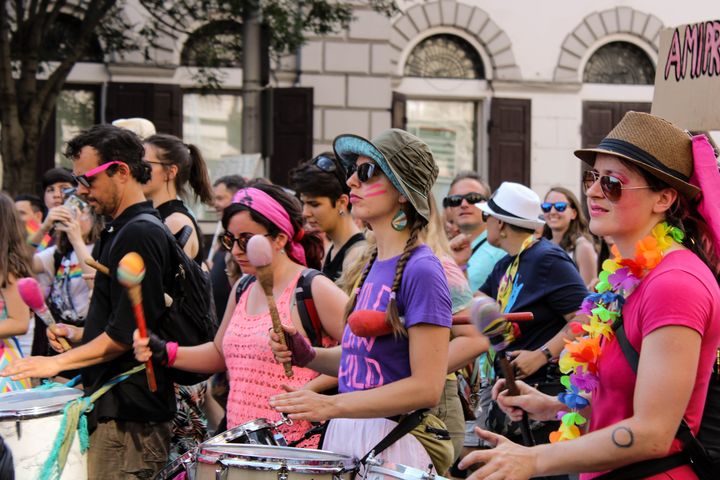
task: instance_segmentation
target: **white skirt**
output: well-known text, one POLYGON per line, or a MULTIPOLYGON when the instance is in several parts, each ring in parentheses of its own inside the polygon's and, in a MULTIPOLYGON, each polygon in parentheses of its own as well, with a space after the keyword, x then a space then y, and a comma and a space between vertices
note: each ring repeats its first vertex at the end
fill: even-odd
MULTIPOLYGON (((322 448, 337 453, 361 459, 391 431, 398 423, 384 418, 374 419, 349 419, 341 418, 331 420, 326 431, 322 448)), ((409 432, 383 451, 378 457, 385 461, 425 471, 433 464, 423 445, 409 432)), ((363 469, 361 465, 361 474, 363 469)))

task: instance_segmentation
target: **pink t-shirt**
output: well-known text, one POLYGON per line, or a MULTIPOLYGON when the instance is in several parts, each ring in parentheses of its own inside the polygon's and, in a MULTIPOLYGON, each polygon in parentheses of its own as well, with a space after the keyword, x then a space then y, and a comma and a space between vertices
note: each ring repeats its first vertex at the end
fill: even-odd
MULTIPOLYGON (((628 298, 623 311, 623 321, 629 342, 638 352, 645 336, 662 327, 674 325, 685 326, 699 332, 702 336, 700 356, 695 385, 684 417, 694 433, 698 430, 703 412, 708 384, 720 338, 720 289, 710 270, 690 251, 680 250, 669 253, 628 298)), ((598 366, 600 384, 592 399, 592 415, 590 421, 590 431, 595 431, 616 423, 633 415, 633 398, 636 376, 625 358, 617 341, 613 340, 610 344, 605 346, 598 366)), ((647 478, 684 480, 697 478, 690 466, 684 466, 647 478)), ((669 453, 679 452, 681 447, 678 440, 674 440, 669 453)), ((581 474, 581 480, 593 478, 599 474, 581 474)))

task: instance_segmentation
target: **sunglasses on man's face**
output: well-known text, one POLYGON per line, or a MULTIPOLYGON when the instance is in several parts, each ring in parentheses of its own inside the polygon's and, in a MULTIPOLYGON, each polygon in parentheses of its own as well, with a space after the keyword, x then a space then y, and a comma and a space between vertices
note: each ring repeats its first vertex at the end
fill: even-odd
POLYGON ((359 181, 365 183, 378 173, 379 169, 377 165, 371 162, 367 162, 359 165, 354 164, 350 165, 347 171, 347 178, 349 179, 353 174, 357 173, 359 181))
POLYGON ((125 164, 125 162, 115 160, 101 165, 88 171, 84 174, 80 175, 72 175, 77 184, 81 185, 86 188, 90 188, 94 180, 92 177, 106 170, 115 165, 121 164, 125 164))
POLYGON ((616 177, 611 175, 600 175, 599 172, 592 170, 587 170, 583 175, 583 186, 585 194, 599 179, 601 189, 605 198, 612 202, 616 202, 620 200, 623 190, 634 190, 652 188, 648 185, 635 187, 624 187, 622 181, 616 177))
MULTIPOLYGON (((259 234, 254 233, 246 232, 241 233, 238 237, 234 237, 231 232, 225 232, 220 238, 220 244, 226 251, 230 252, 236 242, 239 249, 243 253, 247 251, 247 245, 250 239, 254 236, 259 234)), ((264 234, 264 236, 271 236, 268 234, 264 234)))
POLYGON ((544 213, 549 213, 553 207, 554 207, 557 212, 561 213, 565 211, 568 206, 568 202, 557 202, 553 203, 549 202, 545 202, 541 204, 541 208, 544 213))
POLYGON ((464 199, 467 203, 473 205, 482 202, 487 201, 487 197, 485 195, 476 192, 472 192, 462 195, 449 195, 443 199, 443 208, 454 207, 459 207, 464 199))

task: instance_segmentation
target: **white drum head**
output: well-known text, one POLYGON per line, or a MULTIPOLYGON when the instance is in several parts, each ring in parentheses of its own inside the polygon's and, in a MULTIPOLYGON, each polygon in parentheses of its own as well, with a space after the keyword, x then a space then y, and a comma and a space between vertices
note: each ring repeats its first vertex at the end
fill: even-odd
POLYGON ((23 418, 36 416, 60 411, 64 408, 65 404, 82 396, 83 392, 77 389, 65 387, 57 387, 44 390, 35 389, 14 391, 0 395, 0 419, 5 418, 23 418))

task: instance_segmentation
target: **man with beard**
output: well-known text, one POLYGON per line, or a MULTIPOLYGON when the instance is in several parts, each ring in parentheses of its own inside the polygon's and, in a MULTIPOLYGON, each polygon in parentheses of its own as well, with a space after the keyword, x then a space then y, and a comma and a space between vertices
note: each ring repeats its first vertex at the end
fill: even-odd
MULTIPOLYGON (((78 184, 78 192, 99 214, 112 218, 101 236, 98 261, 109 268, 110 276, 97 274, 84 328, 60 324, 48 330, 49 343, 56 351, 62 351, 57 336, 65 337, 74 348, 54 357, 28 357, 12 364, 1 373, 16 378, 51 377, 64 370, 80 368, 86 396, 92 394, 112 378, 137 366, 132 350, 135 322, 131 303, 125 290, 117 281, 116 274, 119 261, 129 252, 137 252, 144 260, 146 274, 142 286, 143 305, 148 328, 154 330, 165 313, 164 292, 172 277, 169 240, 161 224, 133 218, 141 214, 159 215, 143 195, 142 186, 150 177, 149 165, 143 161, 144 149, 140 139, 133 132, 109 125, 96 125, 68 142, 66 155, 73 160, 74 176, 78 184)), ((145 372, 137 372, 115 386, 97 399, 90 417, 90 448, 88 454, 88 479, 129 478, 150 478, 166 464, 171 435, 171 423, 175 410, 174 390, 165 368, 155 361, 157 392, 150 392, 145 372)))
POLYGON ((482 218, 482 212, 476 205, 487 200, 490 195, 490 187, 477 173, 470 171, 459 173, 452 181, 448 195, 443 201, 443 207, 450 210, 455 223, 459 228, 461 233, 452 239, 450 246, 456 263, 466 271, 471 290, 475 292, 482 286, 497 261, 506 255, 504 251, 490 245, 487 241, 486 225, 482 218))

